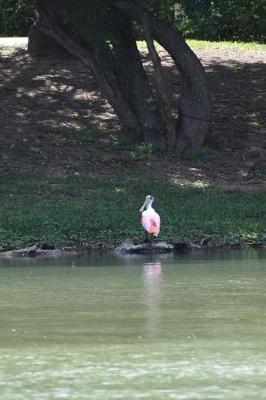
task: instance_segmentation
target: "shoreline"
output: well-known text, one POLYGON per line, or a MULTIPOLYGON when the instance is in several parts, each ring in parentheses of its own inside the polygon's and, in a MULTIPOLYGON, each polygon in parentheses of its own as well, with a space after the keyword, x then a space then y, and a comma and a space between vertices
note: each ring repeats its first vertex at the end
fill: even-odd
POLYGON ((34 245, 43 250, 55 249, 60 250, 67 248, 81 253, 101 250, 110 252, 126 240, 130 240, 135 244, 143 243, 143 231, 141 226, 139 208, 146 194, 152 192, 155 196, 155 209, 161 215, 162 227, 158 240, 172 245, 177 252, 191 249, 264 247, 266 242, 265 208, 266 192, 229 192, 216 188, 194 188, 184 187, 160 180, 150 180, 149 185, 142 181, 118 178, 95 179, 83 177, 63 178, 41 180, 13 175, 3 179, 0 185, 1 201, 0 242, 0 254, 9 251, 22 249, 34 245))
POLYGON ((158 241, 151 244, 145 243, 134 243, 130 240, 126 240, 117 246, 104 244, 102 243, 97 245, 93 244, 79 244, 62 246, 58 246, 51 244, 42 243, 36 244, 31 244, 18 248, 14 247, 0 252, 0 259, 25 258, 58 258, 64 256, 77 256, 96 253, 100 254, 111 254, 131 256, 139 255, 182 254, 205 251, 226 251, 237 250, 260 249, 266 249, 266 240, 250 243, 244 241, 232 244, 228 243, 216 243, 210 242, 205 238, 199 242, 198 240, 192 241, 184 241, 170 242, 158 241))

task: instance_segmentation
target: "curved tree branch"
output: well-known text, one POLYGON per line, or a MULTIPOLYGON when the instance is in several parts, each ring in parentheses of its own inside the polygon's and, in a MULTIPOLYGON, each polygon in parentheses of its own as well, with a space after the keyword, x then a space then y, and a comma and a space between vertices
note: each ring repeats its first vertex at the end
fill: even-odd
POLYGON ((161 60, 155 48, 151 32, 149 21, 145 13, 143 13, 141 8, 141 20, 144 32, 145 41, 146 41, 149 53, 151 57, 153 63, 155 79, 157 89, 159 97, 158 98, 158 103, 159 103, 165 127, 166 145, 168 151, 172 151, 175 145, 176 134, 175 129, 174 122, 171 113, 171 108, 169 100, 167 93, 166 84, 165 84, 161 68, 161 60))
POLYGON ((109 68, 109 73, 107 74, 94 55, 88 48, 81 45, 78 41, 73 39, 71 35, 63 28, 61 21, 57 20, 55 11, 51 5, 47 5, 48 2, 39 0, 37 3, 39 18, 39 27, 44 33, 53 38, 60 44, 84 63, 93 73, 103 92, 106 96, 114 110, 120 118, 123 123, 123 127, 127 130, 130 137, 134 140, 141 140, 142 136, 142 130, 141 125, 135 114, 131 111, 116 84, 116 77, 111 72, 111 68, 109 68))
POLYGON ((180 35, 173 29, 165 24, 145 8, 130 0, 114 0, 114 4, 136 20, 141 22, 143 14, 149 22, 149 24, 153 38, 166 49, 174 61, 182 77, 183 85, 179 108, 179 115, 177 123, 176 153, 179 155, 188 150, 196 150, 201 148, 210 127, 211 112, 209 92, 205 72, 199 60, 180 35))

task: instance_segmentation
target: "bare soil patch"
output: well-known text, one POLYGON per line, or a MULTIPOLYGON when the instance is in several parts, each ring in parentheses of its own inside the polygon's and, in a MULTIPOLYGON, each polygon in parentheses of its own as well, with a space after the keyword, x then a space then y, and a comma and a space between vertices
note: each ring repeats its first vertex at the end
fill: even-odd
MULTIPOLYGON (((26 41, 15 39, 0 40, 0 111, 0 173, 35 173, 43 176, 96 175, 125 175, 135 178, 151 175, 155 177, 172 180, 178 184, 187 185, 218 184, 229 190, 252 190, 265 187, 266 175, 266 52, 261 50, 252 50, 238 51, 234 49, 194 49, 207 71, 212 96, 213 108, 212 130, 205 149, 199 154, 189 154, 185 160, 170 160, 159 153, 144 157, 128 144, 124 142, 118 121, 111 108, 100 92, 96 82, 91 74, 79 61, 72 59, 56 59, 52 57, 43 57, 32 59, 26 52, 26 41)), ((177 103, 182 85, 167 53, 161 52, 165 75, 168 81, 174 88, 172 102, 177 103)), ((147 58, 145 62, 148 71, 151 66, 147 58)))

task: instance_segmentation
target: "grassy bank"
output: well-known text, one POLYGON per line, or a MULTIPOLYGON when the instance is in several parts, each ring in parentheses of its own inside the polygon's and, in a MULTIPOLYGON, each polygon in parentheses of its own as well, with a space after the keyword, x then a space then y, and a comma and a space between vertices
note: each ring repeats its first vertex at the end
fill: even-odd
MULTIPOLYGON (((212 95, 213 122, 210 142, 202 152, 187 154, 183 160, 167 159, 155 149, 143 146, 132 146, 124 141, 115 116, 95 85, 95 81, 86 68, 75 60, 56 60, 52 57, 30 58, 25 51, 26 40, 16 44, 16 39, 0 39, 3 56, 2 64, 3 86, 0 97, 5 112, 1 113, 0 176, 0 250, 41 242, 47 242, 58 245, 85 244, 113 246, 127 238, 142 240, 143 234, 140 222, 139 209, 147 193, 155 195, 155 207, 161 215, 162 227, 160 238, 174 242, 181 240, 201 242, 204 237, 216 245, 256 244, 266 238, 266 216, 265 209, 266 191, 257 191, 266 184, 265 99, 263 91, 265 78, 266 46, 252 43, 243 43, 187 41, 205 66, 212 95)), ((165 78, 174 86, 173 109, 176 109, 176 101, 181 91, 181 83, 167 54, 162 52, 165 78)), ((147 68, 151 67, 146 55, 144 42, 139 42, 147 68)))
POLYGON ((92 244, 109 246, 117 244, 127 238, 141 240, 143 235, 140 223, 139 209, 146 194, 151 193, 155 196, 155 207, 162 217, 162 228, 160 238, 171 241, 186 240, 194 240, 198 238, 208 238, 216 245, 245 243, 254 244, 266 237, 265 210, 266 192, 249 193, 245 192, 227 192, 214 188, 197 188, 177 186, 165 181, 142 182, 130 180, 84 178, 80 177, 58 178, 47 180, 23 176, 2 176, 0 187, 1 208, 0 221, 0 236, 1 250, 38 242, 49 242, 57 245, 76 244, 92 244))

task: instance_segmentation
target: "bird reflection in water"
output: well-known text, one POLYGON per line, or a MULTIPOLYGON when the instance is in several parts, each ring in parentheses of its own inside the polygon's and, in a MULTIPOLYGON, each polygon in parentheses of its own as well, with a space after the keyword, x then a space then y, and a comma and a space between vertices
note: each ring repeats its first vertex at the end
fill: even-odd
POLYGON ((157 283, 161 276, 161 262, 160 262, 156 262, 145 263, 144 266, 144 276, 145 282, 147 285, 148 286, 152 285, 152 286, 157 283))
POLYGON ((155 336, 158 328, 158 324, 160 321, 160 313, 161 291, 161 273, 162 269, 161 262, 158 261, 154 262, 144 263, 144 273, 145 299, 145 303, 147 307, 147 322, 149 333, 155 336))

